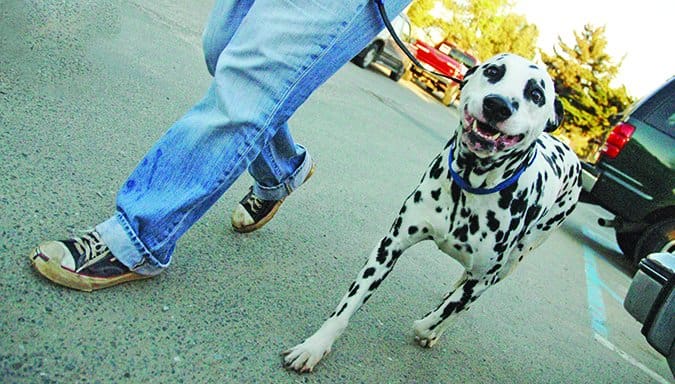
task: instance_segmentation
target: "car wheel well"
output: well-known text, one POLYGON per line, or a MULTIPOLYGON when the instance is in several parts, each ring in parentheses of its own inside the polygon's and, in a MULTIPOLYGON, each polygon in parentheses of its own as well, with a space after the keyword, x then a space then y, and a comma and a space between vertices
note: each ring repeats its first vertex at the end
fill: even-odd
POLYGON ((651 213, 645 217, 645 222, 652 224, 666 219, 675 218, 675 206, 667 206, 669 207, 664 207, 657 210, 651 213))

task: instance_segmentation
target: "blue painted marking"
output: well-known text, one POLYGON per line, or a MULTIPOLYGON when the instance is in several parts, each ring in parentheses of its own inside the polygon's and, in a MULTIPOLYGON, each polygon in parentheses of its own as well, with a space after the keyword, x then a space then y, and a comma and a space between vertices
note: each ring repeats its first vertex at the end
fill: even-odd
POLYGON ((602 281, 600 281, 601 287, 607 291, 607 293, 621 305, 623 306, 623 300, 625 299, 615 292, 602 281))
MULTIPOLYGON (((616 244, 604 238, 592 231, 587 228, 583 228, 582 233, 588 238, 608 249, 610 249, 618 253, 621 253, 621 251, 616 244)), ((607 291, 608 294, 620 304, 623 305, 623 298, 615 292, 602 281, 598 275, 598 281, 600 286, 607 291)), ((595 252, 588 248, 584 246, 585 252, 589 252, 592 257, 596 257, 600 256, 595 252)))
POLYGON ((618 253, 622 253, 622 252, 616 243, 605 238, 592 231, 587 228, 582 228, 582 233, 588 238, 608 249, 614 251, 618 253))
POLYGON ((586 277, 588 306, 589 312, 591 319, 591 326, 594 332, 606 338, 608 337, 608 330, 606 324, 606 318, 604 302, 602 296, 602 286, 603 284, 597 272, 595 257, 593 253, 588 247, 584 246, 584 256, 586 277))

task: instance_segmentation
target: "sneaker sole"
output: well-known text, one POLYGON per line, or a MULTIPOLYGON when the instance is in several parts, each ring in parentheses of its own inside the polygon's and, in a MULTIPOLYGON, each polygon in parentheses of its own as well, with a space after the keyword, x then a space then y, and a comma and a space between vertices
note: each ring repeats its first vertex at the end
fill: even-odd
POLYGON ((54 283, 78 290, 88 292, 113 286, 125 282, 150 278, 151 276, 146 276, 131 272, 111 278, 104 278, 84 275, 76 273, 53 262, 36 248, 29 256, 32 265, 40 274, 54 283))
MULTIPOLYGON (((249 233, 254 231, 262 227, 270 221, 274 216, 279 209, 285 198, 278 201, 274 206, 269 213, 260 220, 252 224, 240 227, 236 227, 233 223, 232 226, 233 230, 239 233, 249 233)), ((302 184, 304 184, 313 174, 315 170, 315 165, 312 166, 309 171, 302 184)))

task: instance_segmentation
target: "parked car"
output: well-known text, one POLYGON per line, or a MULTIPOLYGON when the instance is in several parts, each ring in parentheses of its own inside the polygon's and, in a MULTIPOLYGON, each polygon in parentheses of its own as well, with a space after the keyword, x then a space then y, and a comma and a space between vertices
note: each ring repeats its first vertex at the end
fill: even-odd
POLYGON ((441 100, 443 104, 449 106, 456 100, 459 95, 459 84, 450 79, 436 75, 430 72, 436 72, 462 81, 465 72, 470 68, 478 64, 478 60, 471 55, 463 51, 449 41, 444 41, 434 46, 426 43, 420 40, 413 41, 413 51, 416 58, 425 68, 420 68, 414 65, 411 66, 408 72, 411 78, 423 85, 430 93, 439 92, 442 94, 441 100))
POLYGON ((583 189, 581 201, 598 204, 616 216, 613 220, 599 219, 600 225, 614 228, 618 245, 626 256, 633 259, 636 266, 646 255, 657 252, 675 252, 675 76, 657 90, 629 108, 609 134, 595 163, 582 162, 582 177, 583 189))
MULTIPOLYGON (((358 54, 350 61, 360 67, 365 68, 369 67, 372 63, 379 63, 390 69, 389 78, 395 81, 399 81, 404 74, 408 66, 409 60, 393 39, 387 29, 384 29, 358 54)), ((403 42, 409 41, 412 30, 410 21, 405 14, 401 14, 391 21, 394 30, 403 42)))
POLYGON ((628 292, 624 301, 624 307, 637 321, 643 325, 642 332, 649 344, 660 353, 666 357, 671 373, 675 374, 675 293, 674 289, 675 283, 675 254, 669 253, 656 253, 648 256, 639 263, 638 270, 633 279, 628 292))

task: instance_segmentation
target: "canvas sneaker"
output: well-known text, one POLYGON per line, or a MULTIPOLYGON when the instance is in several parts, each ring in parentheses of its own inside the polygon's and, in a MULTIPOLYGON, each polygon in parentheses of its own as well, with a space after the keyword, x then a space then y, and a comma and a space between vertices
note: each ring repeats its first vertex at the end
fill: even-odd
MULTIPOLYGON (((246 233, 254 231, 260 228, 270 221, 279 209, 285 198, 278 200, 264 200, 255 195, 253 191, 253 187, 250 187, 249 191, 235 208, 233 211, 231 219, 233 229, 238 232, 242 233, 246 233)), ((315 166, 313 164, 303 182, 303 184, 311 177, 315 170, 315 166)))
POLYGON ((80 237, 59 241, 51 241, 40 244, 30 255, 30 259, 33 266, 37 271, 48 279, 58 284, 75 289, 89 292, 121 283, 151 277, 138 274, 129 270, 126 266, 117 260, 96 231, 91 231, 80 237))

